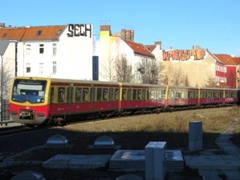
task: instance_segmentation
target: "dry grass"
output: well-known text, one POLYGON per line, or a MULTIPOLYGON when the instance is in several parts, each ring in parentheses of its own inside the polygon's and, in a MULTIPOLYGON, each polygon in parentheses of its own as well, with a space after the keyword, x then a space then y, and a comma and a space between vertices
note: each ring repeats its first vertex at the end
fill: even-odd
POLYGON ((170 113, 151 114, 130 116, 111 119, 105 120, 101 120, 92 122, 88 122, 75 125, 74 126, 70 125, 67 127, 69 130, 91 132, 125 132, 129 131, 134 132, 160 132, 183 133, 188 132, 188 126, 189 122, 198 121, 203 121, 203 131, 207 133, 220 133, 224 131, 234 120, 233 118, 239 116, 239 113, 235 112, 239 110, 239 107, 229 107, 227 108, 219 108, 205 109, 189 111, 181 111, 170 113))
MULTIPOLYGON (((151 114, 130 116, 126 117, 122 117, 111 119, 88 122, 72 125, 64 127, 70 131, 76 131, 87 134, 92 137, 95 138, 100 135, 108 135, 114 139, 118 143, 123 143, 126 148, 144 148, 144 147, 148 141, 160 140, 161 141, 167 141, 169 148, 180 148, 182 149, 187 148, 188 140, 188 130, 189 122, 198 121, 203 121, 204 143, 204 147, 208 149, 209 148, 217 148, 214 142, 216 138, 219 134, 223 132, 234 122, 234 118, 238 117, 240 112, 239 107, 229 107, 225 108, 218 108, 204 109, 188 111, 181 111, 170 113, 151 114)), ((235 131, 236 135, 239 135, 240 131, 240 124, 239 129, 235 131)))

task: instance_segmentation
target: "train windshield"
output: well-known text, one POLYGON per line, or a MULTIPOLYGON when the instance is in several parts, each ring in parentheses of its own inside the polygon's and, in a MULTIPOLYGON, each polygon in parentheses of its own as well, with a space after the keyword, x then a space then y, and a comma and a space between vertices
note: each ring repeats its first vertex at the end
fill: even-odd
POLYGON ((31 103, 43 103, 44 101, 44 97, 46 86, 46 81, 40 80, 24 80, 16 79, 14 82, 13 88, 12 95, 11 99, 16 102, 25 102, 27 101, 31 103))

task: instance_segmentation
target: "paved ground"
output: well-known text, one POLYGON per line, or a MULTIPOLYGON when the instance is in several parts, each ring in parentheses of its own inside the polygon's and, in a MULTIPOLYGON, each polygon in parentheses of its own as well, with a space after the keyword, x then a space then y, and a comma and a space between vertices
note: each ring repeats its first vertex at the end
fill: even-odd
POLYGON ((240 148, 232 143, 230 139, 235 126, 240 121, 240 117, 239 119, 236 119, 234 123, 223 133, 219 135, 215 142, 220 149, 227 153, 227 155, 204 155, 184 156, 185 162, 186 165, 190 167, 198 169, 200 175, 206 180, 213 180, 211 179, 218 180, 224 179, 235 180, 239 180, 240 178, 240 148))
MULTIPOLYGON (((240 148, 232 143, 230 139, 231 139, 232 133, 236 124, 239 123, 240 119, 236 119, 234 123, 223 133, 216 139, 216 143, 220 149, 226 152, 226 154, 224 155, 215 155, 210 153, 206 153, 201 155, 185 155, 184 157, 185 165, 195 169, 198 169, 199 173, 203 178, 205 180, 213 180, 211 179, 217 180, 226 179, 235 180, 239 180, 240 178, 240 148)), ((8 122, 10 123, 7 124, 3 123, 0 125, 0 128, 15 126, 19 126, 22 124, 8 122)))

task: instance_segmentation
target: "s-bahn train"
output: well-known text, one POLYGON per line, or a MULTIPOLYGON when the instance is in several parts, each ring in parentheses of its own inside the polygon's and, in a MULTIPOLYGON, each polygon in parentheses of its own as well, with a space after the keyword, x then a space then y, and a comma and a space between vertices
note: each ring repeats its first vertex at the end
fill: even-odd
POLYGON ((73 117, 81 118, 79 117, 107 117, 115 115, 130 114, 134 113, 170 111, 181 108, 194 108, 212 106, 223 106, 235 104, 238 102, 237 93, 237 89, 221 88, 196 88, 158 85, 138 84, 115 82, 87 81, 32 77, 16 77, 13 82, 10 97, 9 111, 11 120, 31 126, 32 125, 40 125, 50 123, 55 123, 59 124, 64 123, 73 117))

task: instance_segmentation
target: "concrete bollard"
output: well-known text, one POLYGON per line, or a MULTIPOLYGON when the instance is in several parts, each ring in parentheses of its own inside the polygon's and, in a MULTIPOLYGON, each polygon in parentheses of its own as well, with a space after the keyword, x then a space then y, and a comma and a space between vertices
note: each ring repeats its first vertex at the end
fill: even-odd
POLYGON ((166 168, 164 163, 165 159, 166 142, 149 142, 145 147, 145 179, 148 180, 164 180, 164 179, 166 172, 166 168))
POLYGON ((198 121, 194 122, 189 122, 189 149, 190 151, 194 151, 201 150, 203 148, 202 135, 202 122, 198 121))

